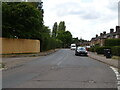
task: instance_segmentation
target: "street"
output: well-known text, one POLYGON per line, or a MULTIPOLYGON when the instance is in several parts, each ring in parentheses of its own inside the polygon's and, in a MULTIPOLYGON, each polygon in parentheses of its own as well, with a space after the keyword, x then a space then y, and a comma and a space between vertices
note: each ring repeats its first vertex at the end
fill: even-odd
POLYGON ((10 69, 3 71, 3 88, 117 88, 117 81, 116 76, 112 69, 107 65, 95 60, 85 56, 76 56, 74 55, 74 51, 69 49, 62 49, 52 54, 45 56, 41 56, 32 61, 23 63, 22 65, 12 69, 10 69))

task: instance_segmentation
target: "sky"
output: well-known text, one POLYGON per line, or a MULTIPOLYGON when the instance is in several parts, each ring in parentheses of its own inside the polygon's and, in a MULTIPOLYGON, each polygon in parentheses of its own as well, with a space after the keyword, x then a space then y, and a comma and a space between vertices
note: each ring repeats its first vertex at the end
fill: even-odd
POLYGON ((77 37, 80 39, 81 38, 87 40, 91 40, 91 38, 95 37, 97 33, 99 35, 104 31, 106 31, 108 33, 110 32, 110 28, 116 29, 115 28, 118 24, 118 4, 119 0, 42 0, 43 4, 44 14, 44 24, 50 28, 52 31, 52 28, 55 22, 57 22, 59 24, 60 21, 65 21, 66 29, 66 30, 70 31, 74 38, 77 37))

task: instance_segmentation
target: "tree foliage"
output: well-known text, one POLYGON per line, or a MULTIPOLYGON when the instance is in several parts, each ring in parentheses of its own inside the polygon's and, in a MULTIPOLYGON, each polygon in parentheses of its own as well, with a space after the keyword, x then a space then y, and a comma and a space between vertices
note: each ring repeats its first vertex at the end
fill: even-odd
POLYGON ((57 34, 57 29, 58 25, 57 27, 57 22, 55 22, 53 28, 52 33, 52 37, 54 37, 55 38, 57 34))
POLYGON ((2 20, 3 18, 2 27, 2 37, 11 38, 17 38, 32 39, 36 39, 40 40, 40 43, 41 51, 44 51, 57 48, 63 47, 67 47, 71 44, 72 38, 72 34, 68 31, 66 31, 66 29, 65 22, 63 21, 60 22, 58 26, 56 21, 53 27, 52 34, 52 38, 51 35, 51 31, 48 27, 44 25, 43 17, 44 12, 42 8, 42 2, 3 2, 2 5, 2 20))
POLYGON ((71 32, 67 31, 66 30, 65 22, 63 21, 62 21, 59 23, 57 35, 57 39, 61 40, 63 42, 63 46, 64 48, 70 46, 70 45, 72 42, 72 36, 71 32))
POLYGON ((28 3, 24 2, 5 2, 4 4, 3 2, 2 9, 3 23, 2 28, 3 32, 2 30, 3 34, 2 32, 3 37, 14 38, 26 38, 28 39, 33 38, 37 39, 35 38, 39 38, 39 34, 42 32, 43 22, 42 12, 41 12, 32 5, 31 4, 27 2, 28 3))
POLYGON ((58 31, 62 31, 60 30, 65 31, 66 29, 65 22, 63 21, 61 21, 58 26, 58 31))

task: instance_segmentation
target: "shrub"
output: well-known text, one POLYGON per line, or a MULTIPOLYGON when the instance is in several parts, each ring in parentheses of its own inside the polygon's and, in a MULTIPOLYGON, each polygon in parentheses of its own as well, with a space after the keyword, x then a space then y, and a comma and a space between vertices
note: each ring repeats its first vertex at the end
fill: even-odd
POLYGON ((61 48, 62 46, 62 41, 60 40, 55 39, 51 37, 46 37, 42 39, 41 42, 41 51, 45 51, 57 48, 61 48))
POLYGON ((89 47, 88 51, 95 52, 96 52, 96 48, 100 46, 95 46, 90 48, 89 47))
POLYGON ((106 39, 104 43, 105 46, 120 46, 120 39, 106 39))
POLYGON ((111 47, 107 47, 106 46, 102 47, 96 47, 95 52, 96 50, 97 54, 104 54, 104 49, 111 49, 111 47))
POLYGON ((57 39, 56 40, 56 48, 61 48, 63 43, 61 40, 57 39))
POLYGON ((112 54, 116 56, 120 56, 120 46, 116 46, 112 47, 112 54))
POLYGON ((88 49, 88 51, 95 52, 94 47, 92 47, 88 49))

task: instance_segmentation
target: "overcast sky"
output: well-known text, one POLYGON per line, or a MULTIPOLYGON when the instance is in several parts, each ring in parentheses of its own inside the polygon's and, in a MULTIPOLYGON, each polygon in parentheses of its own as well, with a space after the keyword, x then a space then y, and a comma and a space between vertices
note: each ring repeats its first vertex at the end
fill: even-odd
POLYGON ((118 1, 120 0, 41 0, 43 1, 44 17, 44 23, 45 25, 50 27, 51 30, 55 22, 65 21, 66 26, 66 30, 70 31, 74 37, 82 38, 87 40, 91 40, 91 38, 96 36, 96 34, 100 35, 103 31, 106 31, 108 33, 110 32, 110 28, 114 28, 115 30, 115 26, 118 25, 118 1))

